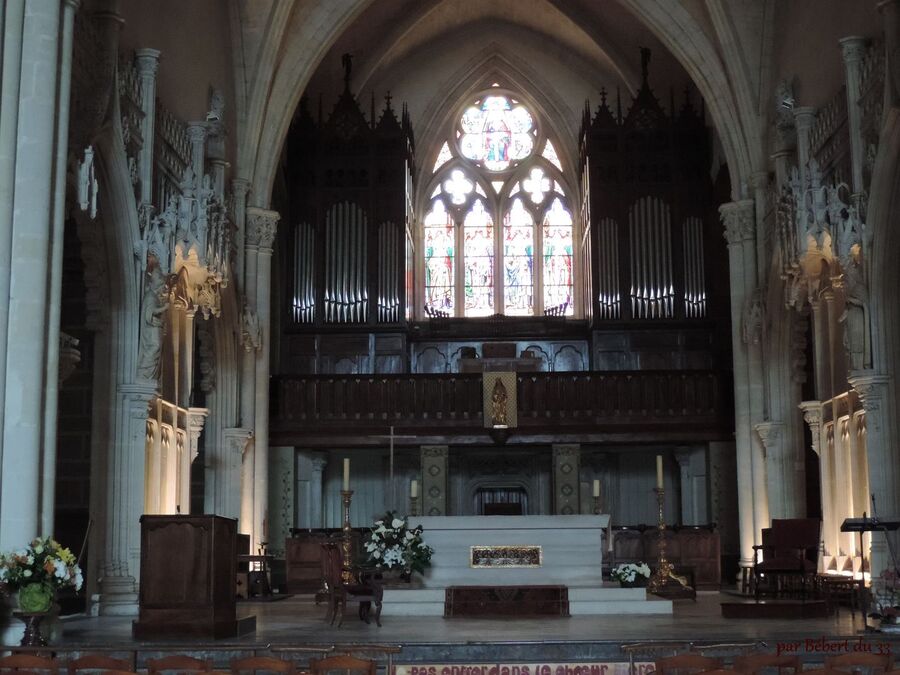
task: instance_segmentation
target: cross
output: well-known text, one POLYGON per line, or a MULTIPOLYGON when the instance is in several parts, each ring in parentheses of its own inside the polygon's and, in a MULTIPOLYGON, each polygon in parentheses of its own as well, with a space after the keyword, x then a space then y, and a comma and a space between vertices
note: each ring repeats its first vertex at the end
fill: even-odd
POLYGON ((457 169, 452 171, 450 179, 446 180, 443 186, 445 191, 451 195, 453 203, 459 205, 465 203, 467 195, 471 193, 474 186, 472 182, 466 178, 461 170, 457 169))
POLYGON ((531 169, 530 177, 522 181, 523 188, 525 192, 530 194, 532 202, 537 203, 543 201, 544 195, 550 188, 550 180, 544 176, 542 169, 536 167, 531 169))
POLYGON ((389 500, 388 508, 392 511, 396 511, 396 492, 394 484, 394 446, 395 440, 415 440, 417 436, 401 435, 395 435, 393 426, 390 426, 390 432, 388 436, 380 435, 371 436, 374 438, 382 439, 389 438, 389 500))
POLYGON ((391 107, 391 103, 392 97, 390 91, 388 90, 385 96, 386 107, 389 108, 391 107))

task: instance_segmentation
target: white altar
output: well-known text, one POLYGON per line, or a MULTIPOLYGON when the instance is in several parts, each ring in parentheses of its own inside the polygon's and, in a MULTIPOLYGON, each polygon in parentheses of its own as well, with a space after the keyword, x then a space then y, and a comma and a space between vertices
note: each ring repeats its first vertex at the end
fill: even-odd
POLYGON ((422 525, 424 542, 434 549, 432 564, 420 581, 404 589, 385 588, 383 616, 443 616, 446 591, 449 586, 562 585, 568 587, 570 615, 627 614, 672 614, 672 601, 648 598, 644 588, 625 588, 603 583, 601 568, 603 552, 601 534, 609 525, 609 515, 561 515, 557 516, 447 516, 410 518, 410 525, 422 525), (503 566, 511 561, 502 553, 503 560, 490 560, 490 553, 473 565, 473 547, 524 549, 530 558, 515 566, 503 566), (535 560, 535 550, 538 546, 539 558, 535 560))
POLYGON ((427 588, 443 588, 453 585, 563 585, 571 586, 602 585, 602 532, 609 524, 609 515, 560 515, 556 516, 447 516, 412 518, 410 524, 423 526, 423 540, 434 549, 431 568, 424 574, 423 586, 427 588), (471 555, 473 546, 511 547, 516 546, 540 547, 541 565, 536 567, 497 567, 481 568, 472 566, 471 555))

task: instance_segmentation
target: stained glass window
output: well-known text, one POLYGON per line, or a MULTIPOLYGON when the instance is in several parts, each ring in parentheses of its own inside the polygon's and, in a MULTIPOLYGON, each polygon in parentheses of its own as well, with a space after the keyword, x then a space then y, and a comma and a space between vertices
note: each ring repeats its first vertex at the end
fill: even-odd
POLYGON ((494 314, 494 233, 493 222, 482 201, 477 200, 465 218, 463 230, 464 238, 463 252, 464 268, 464 285, 465 301, 464 312, 466 316, 488 316, 494 314))
POLYGON ((510 167, 513 163, 528 157, 532 152, 534 145, 534 120, 526 108, 507 96, 492 95, 485 97, 465 111, 460 122, 462 134, 459 140, 461 153, 469 159, 480 163, 489 171, 502 171, 510 167))
POLYGON ((534 267, 534 224, 532 216, 524 207, 520 199, 515 199, 504 219, 503 238, 503 263, 504 307, 506 315, 529 315, 534 313, 534 281, 533 277, 534 267))
POLYGON ((575 315, 574 280, 574 225, 559 153, 543 132, 543 125, 515 95, 496 85, 474 99, 441 145, 427 189, 431 194, 429 210, 424 219, 425 305, 431 309, 462 317, 481 317, 500 313, 513 316, 525 316, 543 313, 575 315))
POLYGON ((455 249, 453 221, 442 200, 438 199, 434 202, 431 210, 426 216, 424 222, 425 284, 425 297, 426 305, 433 309, 453 314, 455 305, 454 298, 454 257, 455 249))
POLYGON ((556 198, 544 216, 542 229, 543 259, 543 298, 545 311, 552 308, 565 307, 565 315, 571 315, 575 312, 572 295, 573 285, 573 222, 571 214, 563 205, 560 199, 556 198))

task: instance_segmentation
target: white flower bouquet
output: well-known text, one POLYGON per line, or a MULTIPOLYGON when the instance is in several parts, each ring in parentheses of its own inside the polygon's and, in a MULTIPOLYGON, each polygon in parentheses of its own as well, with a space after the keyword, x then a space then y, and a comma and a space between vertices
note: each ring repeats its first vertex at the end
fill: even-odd
POLYGON ((651 572, 649 566, 645 563, 642 562, 638 563, 623 563, 612 569, 610 577, 624 584, 635 584, 649 579, 651 572))
POLYGON ((430 565, 433 549, 425 544, 422 538, 422 527, 409 528, 407 517, 400 517, 389 511, 382 517, 375 521, 368 538, 364 544, 368 559, 368 563, 382 569, 398 569, 405 572, 423 572, 430 565))
POLYGON ((18 602, 20 609, 26 612, 43 612, 47 611, 57 590, 66 587, 73 587, 79 591, 83 582, 82 573, 72 552, 51 538, 35 538, 27 547, 7 554, 0 554, 0 585, 12 591, 18 591, 18 602))

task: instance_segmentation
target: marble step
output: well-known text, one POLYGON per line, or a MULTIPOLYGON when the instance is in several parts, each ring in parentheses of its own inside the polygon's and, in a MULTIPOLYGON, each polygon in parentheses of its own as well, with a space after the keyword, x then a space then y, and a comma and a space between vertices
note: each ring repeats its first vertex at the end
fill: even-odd
MULTIPOLYGON (((672 602, 655 598, 648 599, 645 589, 629 589, 613 587, 583 587, 569 587, 569 600, 570 614, 574 616, 622 614, 650 614, 655 615, 672 613, 672 602)), ((382 616, 443 616, 445 592, 442 588, 395 589, 391 588, 384 591, 382 616)))

